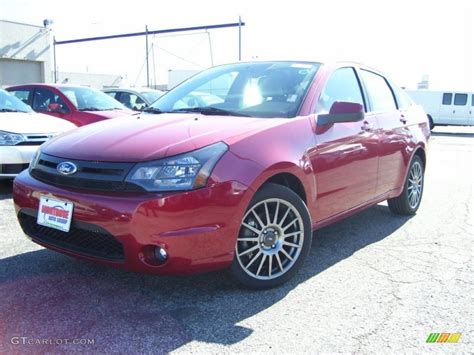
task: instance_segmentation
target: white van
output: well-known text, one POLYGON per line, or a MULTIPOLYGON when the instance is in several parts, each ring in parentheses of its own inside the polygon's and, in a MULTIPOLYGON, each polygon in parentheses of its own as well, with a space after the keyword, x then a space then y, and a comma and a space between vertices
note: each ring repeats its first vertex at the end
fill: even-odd
POLYGON ((472 92, 435 91, 421 90, 416 90, 412 91, 406 90, 407 94, 418 104, 424 107, 429 119, 431 128, 437 125, 474 125, 474 93, 472 92))

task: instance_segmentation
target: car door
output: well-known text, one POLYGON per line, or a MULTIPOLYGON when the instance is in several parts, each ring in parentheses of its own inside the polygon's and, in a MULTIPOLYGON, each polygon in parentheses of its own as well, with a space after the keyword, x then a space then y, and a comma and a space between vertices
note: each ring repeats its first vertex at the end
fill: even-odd
POLYGON ((468 93, 455 93, 454 96, 453 108, 452 117, 452 124, 459 125, 466 125, 469 121, 470 111, 472 108, 468 100, 468 93))
POLYGON ((471 106, 469 112, 469 119, 468 124, 470 125, 474 125, 474 94, 471 94, 471 106))
POLYGON ((398 189, 403 183, 409 157, 407 150, 410 142, 410 120, 404 108, 398 107, 394 91, 386 78, 379 74, 365 69, 360 69, 360 73, 362 80, 369 102, 370 110, 377 118, 378 133, 379 138, 377 186, 376 189, 376 196, 380 196, 392 190, 398 189))
MULTIPOLYGON (((376 118, 368 112, 363 122, 353 122, 335 123, 328 127, 318 125, 315 138, 316 144, 315 149, 311 152, 310 157, 317 184, 317 198, 315 215, 317 215, 317 223, 372 200, 375 192, 377 173, 377 161, 378 139, 376 133, 377 126, 376 118)), ((334 102, 339 101, 359 103, 366 106, 360 82, 353 67, 342 67, 333 72, 325 83, 316 106, 316 114, 328 113, 334 102)))
POLYGON ((454 97, 453 93, 447 92, 443 92, 442 94, 441 103, 440 103, 438 116, 434 123, 437 124, 450 124, 452 123, 453 101, 453 97, 454 97))

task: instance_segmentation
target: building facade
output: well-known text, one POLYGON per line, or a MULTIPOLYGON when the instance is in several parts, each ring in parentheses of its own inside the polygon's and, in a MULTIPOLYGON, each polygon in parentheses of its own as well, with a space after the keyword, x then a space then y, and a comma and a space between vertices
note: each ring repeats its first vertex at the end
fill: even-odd
POLYGON ((0 87, 37 82, 50 82, 53 80, 52 75, 52 45, 51 30, 45 27, 5 20, 0 20, 0 87))

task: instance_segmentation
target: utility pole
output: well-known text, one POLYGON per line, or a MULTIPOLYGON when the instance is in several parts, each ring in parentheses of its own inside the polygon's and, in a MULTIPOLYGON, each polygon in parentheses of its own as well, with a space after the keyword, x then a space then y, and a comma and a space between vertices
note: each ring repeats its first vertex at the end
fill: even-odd
POLYGON ((241 61, 241 56, 242 58, 241 54, 242 50, 241 45, 242 37, 241 39, 241 34, 242 20, 240 15, 239 18, 238 26, 239 32, 239 61, 241 61))
POLYGON ((146 75, 147 87, 150 87, 150 83, 149 68, 149 53, 148 34, 148 27, 146 24, 145 28, 146 36, 145 35, 146 41, 146 75))
POLYGON ((56 43, 55 36, 53 36, 53 57, 54 75, 54 82, 56 85, 57 81, 57 72, 56 55, 56 43))
POLYGON ((211 66, 214 66, 213 53, 212 45, 211 40, 210 33, 211 32, 207 31, 206 32, 208 36, 208 39, 210 52, 211 66))

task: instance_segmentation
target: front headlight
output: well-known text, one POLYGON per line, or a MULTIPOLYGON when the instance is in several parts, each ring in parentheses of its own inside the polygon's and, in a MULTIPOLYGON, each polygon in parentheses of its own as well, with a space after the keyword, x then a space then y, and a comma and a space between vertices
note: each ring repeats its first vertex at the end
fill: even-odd
POLYGON ((0 146, 12 146, 25 141, 26 140, 24 136, 20 134, 12 133, 4 131, 0 131, 0 146))
POLYGON ((125 180, 141 186, 148 191, 168 191, 189 190, 206 186, 208 178, 217 162, 228 149, 228 146, 224 143, 220 142, 195 151, 155 161, 136 164, 125 180))

